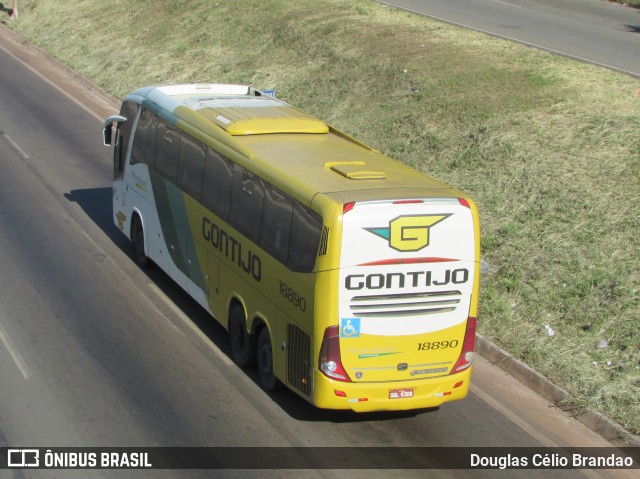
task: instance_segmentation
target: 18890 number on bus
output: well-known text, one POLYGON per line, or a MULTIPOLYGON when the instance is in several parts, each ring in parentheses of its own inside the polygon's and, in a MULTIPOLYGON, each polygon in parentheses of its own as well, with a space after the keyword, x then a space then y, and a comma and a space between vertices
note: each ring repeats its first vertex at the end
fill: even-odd
POLYGON ((458 346, 459 342, 458 340, 453 340, 449 341, 445 340, 443 341, 439 341, 418 343, 418 351, 435 350, 451 348, 454 348, 458 346))
POLYGON ((291 303, 296 307, 302 311, 306 311, 306 301, 304 297, 303 297, 284 282, 280 280, 279 284, 280 294, 291 303))

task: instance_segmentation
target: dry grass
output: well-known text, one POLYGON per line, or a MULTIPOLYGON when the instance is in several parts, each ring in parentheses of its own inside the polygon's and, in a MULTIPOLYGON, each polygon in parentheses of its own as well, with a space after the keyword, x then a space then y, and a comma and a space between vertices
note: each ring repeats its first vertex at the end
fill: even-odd
POLYGON ((64 2, 33 0, 22 6, 21 18, 10 26, 118 97, 143 84, 191 81, 236 82, 277 89, 281 98, 313 113, 396 158, 471 193, 481 208, 483 256, 492 270, 482 278, 480 331, 570 391, 577 404, 600 410, 635 433, 640 433, 640 254, 640 84, 639 80, 394 10, 369 1, 336 0, 216 2, 203 1, 114 1, 72 0, 64 2), (602 350, 596 346, 604 339, 609 345, 602 350), (557 332, 548 337, 544 324, 557 332))

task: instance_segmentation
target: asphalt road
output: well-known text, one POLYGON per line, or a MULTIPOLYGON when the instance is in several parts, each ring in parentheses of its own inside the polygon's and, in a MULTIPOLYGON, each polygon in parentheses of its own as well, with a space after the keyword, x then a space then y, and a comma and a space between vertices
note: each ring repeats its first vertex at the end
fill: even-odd
POLYGON ((467 27, 534 47, 640 77, 640 10, 601 0, 391 0, 381 2, 447 22, 467 27))
MULTIPOLYGON (((0 321, 0 446, 21 447, 104 446, 150 446, 335 447, 347 455, 349 446, 389 447, 401 454, 404 447, 455 446, 607 446, 606 442, 482 359, 474 367, 474 381, 469 398, 434 410, 399 414, 353 414, 317 410, 287 391, 269 394, 260 389, 256 371, 241 371, 230 361, 227 334, 158 269, 141 270, 132 259, 132 248, 111 222, 111 153, 101 145, 102 118, 117 111, 116 101, 101 97, 18 42, 0 26, 0 321)), ((314 463, 331 464, 331 457, 310 458, 308 470, 148 471, 84 471, 0 470, 0 477, 21 478, 44 477, 389 477, 390 471, 355 471, 312 470, 314 463)), ((564 478, 633 477, 622 471, 555 470, 552 477, 564 478)), ((428 472, 433 477, 496 477, 496 471, 437 470, 428 472)), ((540 477, 544 470, 509 471, 508 477, 540 477)), ((425 477, 425 470, 402 471, 401 477, 425 477)))

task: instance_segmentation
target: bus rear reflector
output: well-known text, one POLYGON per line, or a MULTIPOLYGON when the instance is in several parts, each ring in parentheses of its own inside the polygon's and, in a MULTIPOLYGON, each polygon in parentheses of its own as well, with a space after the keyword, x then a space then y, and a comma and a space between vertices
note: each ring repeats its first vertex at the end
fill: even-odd
POLYGON ((325 331, 320 351, 319 364, 320 371, 328 377, 339 381, 350 382, 351 381, 341 362, 339 335, 339 327, 335 325, 327 328, 325 331))
POLYGON ((470 208, 470 204, 469 203, 466 199, 460 198, 458 198, 459 204, 468 208, 470 208))
POLYGON ((473 359, 475 339, 476 321, 476 317, 469 317, 467 321, 467 325, 462 350, 458 360, 452 370, 450 374, 458 373, 466 369, 471 366, 473 359))

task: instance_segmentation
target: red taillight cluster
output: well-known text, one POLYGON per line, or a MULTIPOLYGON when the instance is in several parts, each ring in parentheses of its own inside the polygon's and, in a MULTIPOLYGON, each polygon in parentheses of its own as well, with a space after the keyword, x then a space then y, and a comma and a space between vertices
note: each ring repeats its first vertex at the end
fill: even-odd
POLYGON ((352 382, 342 365, 341 360, 339 338, 339 327, 336 325, 326 328, 324 335, 320 351, 319 360, 319 370, 328 377, 339 381, 352 382))
POLYGON ((476 321, 476 317, 469 317, 467 321, 467 325, 462 350, 459 358, 452 370, 450 374, 458 373, 470 367, 473 360, 474 348, 475 341, 476 321))

